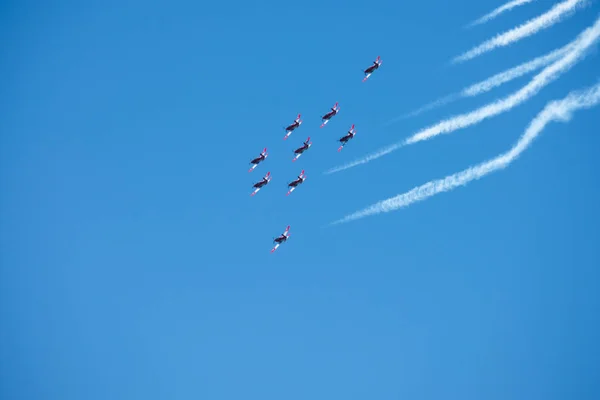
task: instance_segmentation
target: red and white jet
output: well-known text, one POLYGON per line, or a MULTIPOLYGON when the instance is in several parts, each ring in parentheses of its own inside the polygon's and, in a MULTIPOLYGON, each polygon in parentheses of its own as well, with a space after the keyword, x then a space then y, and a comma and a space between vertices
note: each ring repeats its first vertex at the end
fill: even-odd
POLYGON ((322 119, 324 121, 320 127, 322 128, 323 127, 328 123, 330 119, 338 113, 340 108, 339 109, 338 102, 335 103, 335 104, 328 113, 323 116, 322 119))
POLYGON ((305 174, 303 169, 300 175, 299 175, 297 179, 292 182, 288 184, 288 187, 292 187, 291 188, 286 195, 288 195, 296 189, 299 185, 303 183, 306 178, 305 174))
POLYGON ((353 139, 356 133, 354 126, 356 126, 353 124, 347 134, 338 140, 343 144, 338 148, 338 152, 340 152, 344 146, 348 143, 349 140, 353 139))
POLYGON ((250 172, 254 170, 258 165, 261 162, 265 160, 268 155, 267 152, 267 148, 264 148, 263 150, 258 157, 250 161, 250 164, 253 164, 251 168, 250 168, 248 172, 250 172))
POLYGON ((364 82, 370 77, 372 73, 380 67, 382 62, 381 61, 380 56, 378 56, 376 60, 373 63, 373 64, 363 71, 365 75, 363 82, 364 82))
POLYGON ((251 194, 251 196, 254 196, 261 188, 265 186, 269 183, 271 179, 270 172, 266 172, 268 173, 262 178, 262 180, 254 184, 253 186, 255 189, 251 194))
POLYGON ((293 131, 301 125, 302 121, 300 118, 301 118, 301 114, 298 114, 297 118, 295 119, 294 123, 293 123, 285 128, 286 132, 286 136, 285 134, 284 139, 285 140, 290 136, 293 131))
POLYGON ((271 253, 273 253, 282 243, 286 242, 290 235, 289 231, 291 226, 287 226, 286 230, 283 233, 283 234, 278 237, 273 239, 273 242, 277 244, 271 249, 271 253))
POLYGON ((306 150, 308 150, 312 144, 310 141, 310 137, 308 137, 306 141, 303 144, 303 146, 295 150, 294 151, 294 152, 296 155, 293 159, 292 161, 296 161, 306 150))

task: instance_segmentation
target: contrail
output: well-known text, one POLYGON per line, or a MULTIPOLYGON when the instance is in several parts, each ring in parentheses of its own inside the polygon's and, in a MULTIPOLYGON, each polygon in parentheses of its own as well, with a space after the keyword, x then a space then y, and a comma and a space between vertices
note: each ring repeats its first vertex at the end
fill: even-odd
POLYGON ((584 4, 587 0, 566 0, 557 4, 544 14, 532 19, 521 25, 503 33, 489 40, 461 55, 455 58, 452 62, 457 63, 472 59, 487 52, 492 51, 494 48, 507 46, 526 37, 530 36, 559 22, 570 12, 575 10, 576 7, 584 4))
POLYGON ((403 146, 430 139, 440 134, 452 132, 459 129, 474 125, 486 119, 508 111, 529 99, 551 82, 555 80, 571 68, 586 55, 589 47, 596 43, 600 35, 600 18, 598 18, 592 27, 587 28, 573 41, 571 50, 561 58, 545 68, 526 85, 514 93, 502 99, 482 107, 474 111, 456 116, 440 122, 417 133, 403 141, 382 149, 372 154, 348 164, 328 170, 326 174, 342 171, 374 160, 390 153, 403 146))
POLYGON ((513 0, 495 9, 494 10, 468 25, 469 28, 473 26, 482 24, 491 20, 495 18, 499 15, 512 9, 516 7, 524 5, 535 0, 513 0))
POLYGON ((418 115, 424 112, 443 105, 447 104, 460 98, 473 97, 489 91, 495 88, 529 73, 544 67, 560 58, 573 48, 574 42, 568 44, 545 55, 536 58, 505 71, 465 88, 459 93, 446 96, 428 104, 410 113, 394 119, 385 125, 389 125, 398 120, 418 115))
POLYGON ((600 102, 600 82, 584 91, 572 92, 564 99, 550 102, 533 120, 515 145, 507 152, 485 162, 449 176, 443 179, 431 181, 395 197, 384 200, 332 223, 331 225, 348 222, 372 215, 396 210, 426 199, 439 193, 446 192, 467 184, 473 180, 477 180, 491 173, 505 168, 514 161, 528 148, 549 122, 555 121, 568 122, 571 118, 574 111, 595 106, 600 102))

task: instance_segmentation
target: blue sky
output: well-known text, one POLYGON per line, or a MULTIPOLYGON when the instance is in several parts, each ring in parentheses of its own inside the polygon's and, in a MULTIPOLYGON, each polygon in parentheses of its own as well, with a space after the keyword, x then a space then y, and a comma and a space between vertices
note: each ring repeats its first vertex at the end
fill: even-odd
POLYGON ((513 92, 530 80, 532 73, 476 98, 465 99, 390 125, 386 123, 429 102, 568 43, 598 18, 598 1, 539 34, 458 65, 450 65, 451 59, 489 38, 546 11, 553 3, 541 0, 515 9, 470 30, 463 26, 501 5, 502 1, 357 2, 286 2, 92 1, 82 2, 3 2, 0 29, 5 40, 1 51, 0 188, 0 398, 15 399, 307 399, 440 399, 597 399, 600 395, 598 368, 600 324, 599 258, 598 108, 577 112, 569 124, 550 124, 531 148, 509 168, 467 186, 400 210, 329 228, 323 226, 361 208, 507 151, 546 103, 598 82, 598 50, 520 107, 478 125, 404 149, 360 167, 327 176, 322 172, 402 139, 446 117, 468 111, 513 92), (358 136, 338 154, 336 140, 354 123, 358 136), (361 71, 380 54, 383 66, 363 85, 361 71), (291 239, 271 255, 272 238, 280 233, 291 224, 291 239), (302 112, 304 124, 285 142, 283 128, 302 112), (286 185, 305 168, 307 181, 288 198, 286 185), (267 146, 270 157, 249 175, 248 162, 267 146), (342 111, 321 130, 320 118, 338 100, 342 111), (311 135, 313 147, 294 164, 292 151, 311 135), (252 185, 269 170, 273 181, 252 199, 252 185))

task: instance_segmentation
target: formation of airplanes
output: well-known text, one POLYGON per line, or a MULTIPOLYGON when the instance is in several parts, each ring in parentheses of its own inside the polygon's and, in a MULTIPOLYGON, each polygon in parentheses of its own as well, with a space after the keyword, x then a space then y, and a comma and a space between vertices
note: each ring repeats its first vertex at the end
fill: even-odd
MULTIPOLYGON (((353 123, 345 135, 338 140, 341 144, 337 151, 340 152, 355 136, 357 132, 353 123)), ((299 113, 293 122, 284 128, 286 133, 283 139, 287 140, 295 130, 299 128, 302 123, 301 114, 299 113)), ((304 183, 306 177, 304 168, 296 178, 287 185, 289 189, 286 195, 290 195, 297 187, 304 183)), ((269 184, 271 180, 271 174, 269 170, 261 180, 253 184, 254 191, 249 196, 255 196, 261 189, 269 184)), ((321 117, 322 123, 320 128, 323 128, 333 117, 337 115, 340 109, 338 101, 330 109, 330 110, 321 117)), ((288 225, 284 232, 279 236, 273 239, 274 246, 271 250, 271 254, 283 243, 287 241, 290 235, 290 226, 288 225)), ((372 74, 381 66, 381 59, 378 55, 373 64, 363 70, 364 76, 362 82, 367 81, 372 74)), ((310 135, 303 143, 303 145, 293 151, 295 157, 291 160, 294 162, 312 146, 310 135)), ((250 161, 251 166, 248 172, 251 172, 268 157, 266 146, 261 153, 255 158, 250 161)))

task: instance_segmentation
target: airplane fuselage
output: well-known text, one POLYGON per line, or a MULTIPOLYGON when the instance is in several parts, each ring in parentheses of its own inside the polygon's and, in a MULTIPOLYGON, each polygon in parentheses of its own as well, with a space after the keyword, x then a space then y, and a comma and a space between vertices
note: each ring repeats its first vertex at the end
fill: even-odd
POLYGON ((298 128, 299 124, 299 123, 296 122, 292 124, 287 127, 286 126, 286 131, 292 131, 297 128, 298 128))
POLYGON ((345 136, 340 139, 340 142, 344 143, 349 141, 349 140, 353 138, 353 137, 354 136, 349 134, 345 136))
POLYGON ((324 119, 326 120, 329 119, 335 115, 336 113, 336 111, 332 111, 328 113, 321 118, 324 119))
POLYGON ((253 187, 257 188, 261 188, 269 182, 267 180, 263 180, 253 185, 253 187))
POLYGON ((287 237, 285 236, 281 236, 276 238, 273 240, 277 243, 281 243, 286 241, 287 239, 287 237))
POLYGON ((297 149, 293 152, 296 154, 301 154, 308 149, 308 145, 305 145, 300 148, 297 149))
POLYGON ((375 70, 379 68, 379 65, 377 64, 375 64, 371 66, 364 71, 367 75, 367 73, 371 73, 375 70))
POLYGON ((260 156, 256 158, 251 161, 251 164, 257 164, 264 160, 265 158, 264 156, 260 156))

